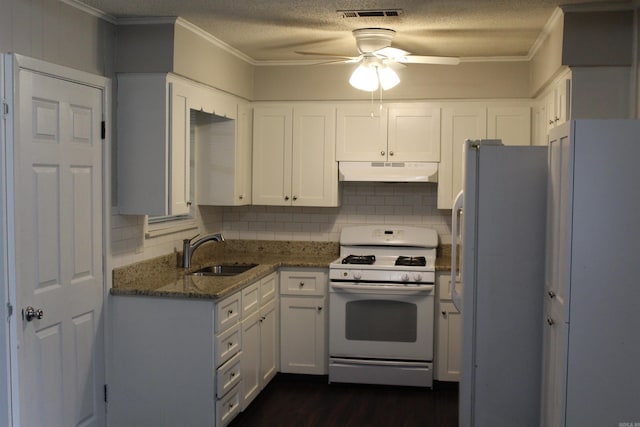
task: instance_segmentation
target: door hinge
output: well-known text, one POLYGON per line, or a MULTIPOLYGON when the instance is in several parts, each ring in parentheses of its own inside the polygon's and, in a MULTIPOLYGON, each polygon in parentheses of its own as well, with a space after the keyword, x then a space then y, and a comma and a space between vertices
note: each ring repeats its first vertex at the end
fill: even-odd
POLYGON ((108 385, 106 384, 104 384, 104 402, 107 403, 108 403, 108 385))
POLYGON ((106 123, 107 122, 103 121, 101 123, 101 138, 102 140, 106 139, 106 123))
POLYGON ((9 319, 13 314, 13 307, 11 303, 9 302, 7 302, 7 319, 9 319))
POLYGON ((3 100, 2 103, 2 117, 5 118, 9 115, 9 104, 3 100))

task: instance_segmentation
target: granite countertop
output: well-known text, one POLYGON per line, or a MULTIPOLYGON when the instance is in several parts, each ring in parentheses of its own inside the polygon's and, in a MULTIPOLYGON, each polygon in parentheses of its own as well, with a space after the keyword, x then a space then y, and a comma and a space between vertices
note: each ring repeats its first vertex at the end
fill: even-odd
MULTIPOLYGON (((132 295, 158 297, 191 298, 198 299, 219 299, 231 294, 283 267, 302 268, 328 268, 329 264, 339 257, 339 246, 337 242, 246 241, 228 241, 204 245, 195 253, 192 262, 192 268, 188 270, 177 266, 181 259, 181 253, 175 253, 119 268, 113 270, 113 286, 110 291, 111 295, 132 295), (205 266, 217 264, 257 264, 257 266, 235 276, 193 276, 185 273, 197 270, 205 266)), ((436 271, 450 269, 450 245, 441 245, 438 249, 436 264, 436 271)))
POLYGON ((175 253, 119 268, 113 270, 113 285, 110 291, 111 295, 130 295, 206 299, 219 299, 233 293, 283 267, 306 268, 325 268, 340 255, 338 242, 245 241, 228 241, 203 245, 195 253, 192 259, 192 267, 188 270, 177 266, 181 263, 181 252, 175 253), (231 276, 194 276, 186 274, 206 266, 218 264, 257 264, 257 266, 237 275, 231 276))

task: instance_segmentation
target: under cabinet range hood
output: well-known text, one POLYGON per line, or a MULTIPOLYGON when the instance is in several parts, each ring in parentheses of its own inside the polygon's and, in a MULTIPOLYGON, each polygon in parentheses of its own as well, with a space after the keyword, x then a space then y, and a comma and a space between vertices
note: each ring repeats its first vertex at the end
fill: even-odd
POLYGON ((373 162, 351 161, 341 161, 339 164, 339 181, 346 181, 392 182, 437 182, 438 168, 438 162, 373 162))

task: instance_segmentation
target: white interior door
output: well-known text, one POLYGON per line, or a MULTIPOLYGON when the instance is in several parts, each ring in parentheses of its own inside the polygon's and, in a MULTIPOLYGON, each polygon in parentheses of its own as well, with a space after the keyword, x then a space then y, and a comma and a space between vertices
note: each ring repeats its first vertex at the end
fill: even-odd
POLYGON ((22 320, 18 312, 17 322, 20 425, 25 427, 58 426, 105 426, 105 411, 103 394, 104 376, 102 233, 102 144, 101 140, 102 90, 21 69, 17 77, 14 165, 15 252, 16 303, 18 311, 23 310, 22 320), (28 320, 24 313, 27 306, 42 311, 42 317, 28 320))

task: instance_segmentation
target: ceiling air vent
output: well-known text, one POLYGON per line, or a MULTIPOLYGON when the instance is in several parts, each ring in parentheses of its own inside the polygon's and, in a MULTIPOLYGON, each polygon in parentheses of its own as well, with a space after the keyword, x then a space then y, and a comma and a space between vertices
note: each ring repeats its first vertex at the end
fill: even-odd
POLYGON ((344 18, 360 18, 383 17, 397 17, 403 14, 402 9, 373 9, 369 10, 338 10, 337 13, 339 17, 344 18))

